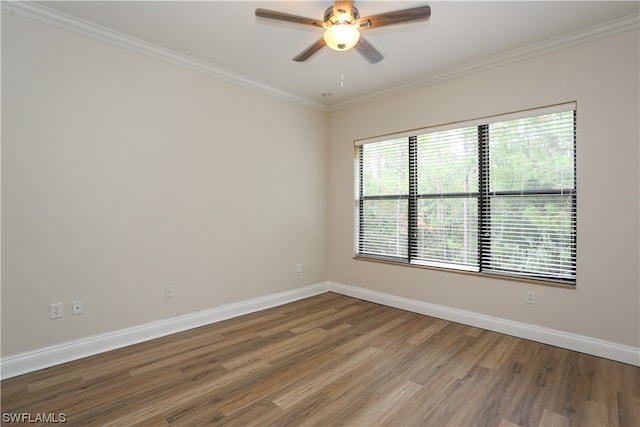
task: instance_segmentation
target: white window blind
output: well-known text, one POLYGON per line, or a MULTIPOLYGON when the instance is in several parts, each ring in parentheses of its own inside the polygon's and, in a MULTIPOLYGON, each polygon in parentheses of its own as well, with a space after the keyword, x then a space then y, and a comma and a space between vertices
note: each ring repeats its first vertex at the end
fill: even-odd
POLYGON ((359 220, 360 226, 359 251, 374 256, 392 257, 406 259, 408 254, 407 222, 408 218, 409 164, 407 138, 402 138, 373 144, 360 152, 361 171, 360 182, 360 191, 359 220))
POLYGON ((412 205, 414 211, 412 216, 415 220, 412 262, 456 264, 476 267, 478 260, 478 241, 477 237, 478 225, 478 143, 477 130, 474 126, 419 135, 416 139, 416 184, 415 201, 412 205))
POLYGON ((487 165, 485 198, 482 209, 482 268, 486 271, 573 280, 576 272, 576 216, 575 119, 573 110, 489 124, 486 130, 488 143, 483 145, 483 156, 487 165))
POLYGON ((570 283, 574 284, 576 275, 576 129, 575 104, 571 103, 460 123, 465 126, 448 125, 395 134, 393 139, 372 138, 356 142, 358 156, 356 164, 356 252, 358 256, 381 258, 403 262, 570 283))

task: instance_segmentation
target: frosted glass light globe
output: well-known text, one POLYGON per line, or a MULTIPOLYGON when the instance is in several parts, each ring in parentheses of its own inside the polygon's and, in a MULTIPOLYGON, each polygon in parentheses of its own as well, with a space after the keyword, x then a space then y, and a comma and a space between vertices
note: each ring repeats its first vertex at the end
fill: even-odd
POLYGON ((334 50, 343 51, 353 48, 357 43, 359 41, 360 35, 359 31, 357 27, 349 24, 338 23, 331 26, 326 29, 323 37, 327 45, 334 50))

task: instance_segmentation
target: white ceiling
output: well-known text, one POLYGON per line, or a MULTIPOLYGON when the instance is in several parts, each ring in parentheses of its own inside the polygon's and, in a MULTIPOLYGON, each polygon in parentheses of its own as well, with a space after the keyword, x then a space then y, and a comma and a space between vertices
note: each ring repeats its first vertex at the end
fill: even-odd
POLYGON ((371 66, 355 51, 337 52, 325 47, 304 63, 296 63, 290 59, 322 36, 322 28, 256 18, 253 11, 258 7, 286 12, 322 20, 324 10, 333 3, 329 1, 127 1, 44 1, 39 4, 200 61, 238 80, 318 106, 338 107, 417 84, 426 84, 437 79, 579 42, 583 39, 638 27, 639 1, 593 1, 580 2, 522 1, 355 1, 362 17, 427 4, 433 9, 429 21, 391 26, 363 31, 362 35, 386 57, 380 62, 371 66))

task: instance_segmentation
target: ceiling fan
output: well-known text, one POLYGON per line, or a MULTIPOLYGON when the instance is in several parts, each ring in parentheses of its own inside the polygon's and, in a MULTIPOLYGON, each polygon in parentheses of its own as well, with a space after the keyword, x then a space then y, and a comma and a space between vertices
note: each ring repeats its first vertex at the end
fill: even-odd
POLYGON ((321 48, 326 45, 335 50, 342 51, 354 48, 371 64, 376 63, 383 59, 383 55, 363 38, 360 35, 360 31, 389 25, 429 19, 431 12, 430 6, 422 6, 369 16, 361 18, 358 9, 353 5, 353 1, 347 1, 335 0, 334 5, 327 8, 325 12, 323 21, 282 12, 260 8, 255 10, 255 16, 324 28, 324 35, 313 44, 295 56, 293 60, 297 62, 305 61, 321 48))

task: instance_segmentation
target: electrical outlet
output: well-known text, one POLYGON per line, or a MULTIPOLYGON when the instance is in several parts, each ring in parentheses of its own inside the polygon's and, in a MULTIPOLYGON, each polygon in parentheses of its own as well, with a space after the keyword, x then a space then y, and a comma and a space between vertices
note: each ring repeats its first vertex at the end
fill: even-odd
POLYGON ((77 300, 72 302, 72 314, 74 315, 78 315, 83 313, 83 304, 81 300, 77 300))
POLYGON ((55 304, 50 304, 50 319, 62 318, 63 316, 63 303, 53 303, 55 304))
POLYGON ((165 298, 173 298, 175 295, 175 290, 173 285, 166 285, 165 290, 165 298))
POLYGON ((296 269, 297 273, 301 273, 302 271, 302 264, 300 263, 298 263, 296 267, 296 269))
POLYGON ((535 291, 527 291, 526 296, 526 303, 529 304, 536 304, 536 298, 535 291))

